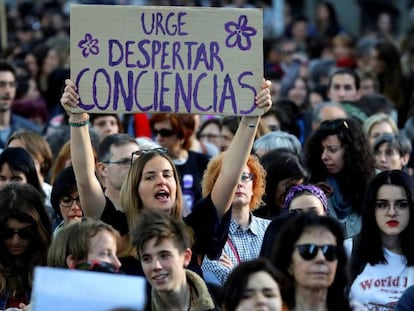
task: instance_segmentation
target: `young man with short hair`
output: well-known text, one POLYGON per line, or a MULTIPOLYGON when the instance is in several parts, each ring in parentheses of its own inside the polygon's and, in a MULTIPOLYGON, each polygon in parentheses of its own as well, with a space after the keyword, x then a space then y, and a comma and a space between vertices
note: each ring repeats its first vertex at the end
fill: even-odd
POLYGON ((192 253, 191 248, 193 241, 192 235, 184 222, 181 218, 177 218, 165 212, 152 210, 153 211, 144 211, 132 235, 133 244, 137 251, 146 278, 152 287, 151 296, 151 311, 172 310, 218 310, 203 279, 195 273, 185 268, 190 262, 192 253))

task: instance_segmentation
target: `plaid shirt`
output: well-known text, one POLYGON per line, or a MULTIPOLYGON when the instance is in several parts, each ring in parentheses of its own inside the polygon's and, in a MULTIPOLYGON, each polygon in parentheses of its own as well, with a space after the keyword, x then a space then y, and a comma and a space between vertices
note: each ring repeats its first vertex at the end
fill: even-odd
MULTIPOLYGON (((223 252, 229 257, 233 264, 233 267, 237 266, 240 262, 251 260, 259 257, 261 247, 264 235, 270 220, 257 217, 251 214, 250 217, 250 223, 248 228, 244 230, 233 218, 230 223, 228 238, 223 250, 223 252)), ((211 260, 205 257, 201 266, 202 270, 205 275, 213 275, 218 279, 219 283, 223 285, 225 282, 232 269, 229 268, 223 265, 217 260, 211 260)))

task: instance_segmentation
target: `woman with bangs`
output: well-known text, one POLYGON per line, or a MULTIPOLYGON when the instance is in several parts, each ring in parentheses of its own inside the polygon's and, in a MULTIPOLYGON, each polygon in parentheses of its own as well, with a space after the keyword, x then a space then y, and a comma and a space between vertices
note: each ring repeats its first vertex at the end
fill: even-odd
MULTIPOLYGON (((202 265, 202 270, 207 281, 219 285, 224 285, 231 271, 239 264, 246 261, 256 259, 259 255, 263 237, 270 220, 265 219, 254 216, 252 212, 257 209, 262 202, 262 197, 265 191, 265 177, 266 173, 256 156, 251 155, 245 165, 236 191, 233 197, 231 205, 232 209, 232 217, 230 224, 228 236, 220 257, 216 260, 204 259, 202 265)), ((206 197, 212 190, 219 175, 225 154, 211 160, 203 178, 203 196, 206 197)))
POLYGON ((44 207, 43 198, 41 194, 32 186, 28 184, 11 183, 0 188, 0 300, 0 309, 15 308, 21 308, 29 303, 31 294, 33 278, 33 270, 35 266, 39 266, 46 265, 46 259, 48 248, 52 239, 52 226, 44 207))
MULTIPOLYGON (((230 209, 233 197, 249 155, 260 119, 260 117, 254 117, 244 116, 236 134, 234 141, 229 147, 223 160, 220 172, 210 194, 195 205, 189 215, 185 217, 185 221, 194 231, 196 243, 193 247, 193 254, 189 268, 201 274, 198 259, 206 255, 210 258, 214 259, 218 257, 226 241, 231 214, 230 209)), ((120 196, 123 212, 112 207, 100 208, 94 211, 95 206, 83 206, 85 215, 92 215, 112 225, 119 231, 128 233, 133 230, 139 219, 142 210, 151 209, 165 210, 179 218, 182 214, 182 193, 177 170, 174 163, 168 155, 154 150, 140 151, 134 153, 140 158, 133 162, 122 187, 120 196)), ((84 113, 70 113, 71 108, 77 107, 79 103, 76 87, 72 81, 67 80, 65 91, 61 99, 62 106, 71 114, 69 120, 72 125, 71 135, 82 135, 86 136, 88 115, 84 113)), ((270 81, 263 81, 260 92, 255 98, 256 107, 267 111, 271 105, 271 100, 269 92, 270 81)), ((128 240, 123 253, 129 254, 137 266, 136 252, 128 240)), ((136 273, 143 275, 142 269, 136 273)), ((128 238, 129 234, 124 237, 128 238)))
POLYGON ((408 287, 414 284, 414 250, 412 246, 412 238, 414 234, 414 223, 412 215, 414 211, 413 192, 413 184, 408 174, 400 170, 382 171, 371 181, 367 190, 365 202, 362 214, 362 228, 360 234, 354 238, 345 241, 345 245, 350 256, 351 277, 350 298, 362 304, 370 310, 393 310, 402 294, 408 287))

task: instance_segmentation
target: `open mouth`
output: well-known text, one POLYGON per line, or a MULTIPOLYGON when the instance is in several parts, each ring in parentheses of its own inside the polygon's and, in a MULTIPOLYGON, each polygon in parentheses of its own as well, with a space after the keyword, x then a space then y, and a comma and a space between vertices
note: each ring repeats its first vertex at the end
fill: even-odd
POLYGON ((168 200, 170 196, 169 192, 164 190, 159 190, 161 191, 156 192, 155 197, 158 200, 163 200, 161 201, 168 200))

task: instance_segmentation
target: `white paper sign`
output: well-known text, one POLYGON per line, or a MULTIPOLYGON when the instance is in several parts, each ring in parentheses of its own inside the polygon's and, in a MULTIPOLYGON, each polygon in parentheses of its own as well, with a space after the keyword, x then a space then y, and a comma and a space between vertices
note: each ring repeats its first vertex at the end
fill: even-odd
POLYGON ((100 113, 116 112, 121 113, 144 112, 158 112, 235 115, 262 115, 262 110, 255 108, 254 99, 261 86, 263 74, 263 58, 262 9, 256 9, 124 6, 119 5, 72 5, 70 17, 71 61, 71 79, 77 84, 81 101, 80 108, 89 112, 100 113))
POLYGON ((140 311, 145 309, 146 289, 145 290, 146 283, 144 277, 122 275, 98 272, 41 267, 36 267, 34 275, 34 284, 32 292, 32 311, 110 311, 122 310, 125 311, 140 311))

